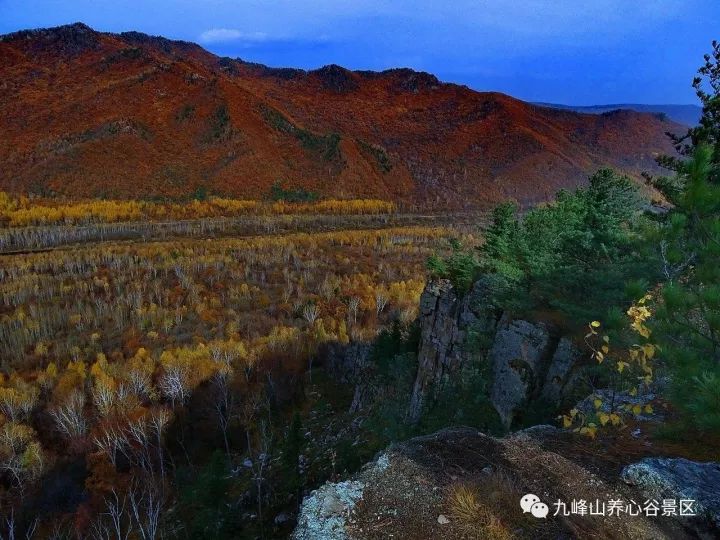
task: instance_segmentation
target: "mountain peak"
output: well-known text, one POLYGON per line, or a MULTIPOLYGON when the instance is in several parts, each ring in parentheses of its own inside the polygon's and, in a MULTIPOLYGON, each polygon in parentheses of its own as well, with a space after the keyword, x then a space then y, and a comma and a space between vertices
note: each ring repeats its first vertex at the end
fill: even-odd
POLYGON ((82 22, 77 22, 71 24, 48 28, 24 30, 0 36, 0 42, 24 42, 23 46, 33 53, 55 53, 65 55, 75 55, 94 48, 98 46, 100 34, 82 22))
POLYGON ((182 40, 174 40, 160 36, 156 36, 136 31, 128 31, 117 34, 122 40, 131 45, 138 46, 146 45, 155 47, 165 53, 199 51, 207 53, 204 49, 195 43, 182 40))
POLYGON ((343 67, 336 64, 331 64, 309 72, 312 75, 316 76, 321 82, 325 89, 341 93, 349 92, 358 89, 357 75, 353 72, 343 67))

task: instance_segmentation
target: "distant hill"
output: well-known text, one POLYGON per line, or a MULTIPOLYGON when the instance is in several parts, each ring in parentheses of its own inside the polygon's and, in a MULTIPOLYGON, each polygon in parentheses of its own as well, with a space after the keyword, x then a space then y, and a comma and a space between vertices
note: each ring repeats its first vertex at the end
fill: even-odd
POLYGON ((22 31, 0 37, 0 190, 87 197, 186 197, 199 190, 212 194, 257 198, 267 195, 275 181, 334 197, 373 197, 437 207, 471 207, 512 197, 525 204, 551 198, 558 189, 581 185, 598 167, 611 166, 639 178, 642 171, 656 172, 655 156, 673 151, 665 132, 685 129, 677 123, 649 114, 623 110, 595 116, 533 105, 499 93, 474 91, 464 86, 444 83, 431 74, 396 68, 382 72, 352 71, 333 64, 313 71, 272 68, 236 59, 218 57, 197 45, 134 32, 100 33, 80 23, 49 29, 22 31))
POLYGON ((573 106, 539 102, 534 102, 535 105, 590 114, 600 114, 616 110, 629 110, 640 112, 665 115, 670 119, 681 124, 688 126, 693 126, 697 125, 702 113, 702 107, 695 105, 662 104, 658 105, 636 104, 617 104, 585 106, 573 106))

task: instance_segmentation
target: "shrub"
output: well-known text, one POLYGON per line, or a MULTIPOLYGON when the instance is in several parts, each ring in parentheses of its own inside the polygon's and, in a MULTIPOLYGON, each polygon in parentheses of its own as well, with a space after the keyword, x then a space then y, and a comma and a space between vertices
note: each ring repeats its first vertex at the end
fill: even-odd
POLYGON ((306 190, 303 188, 284 188, 281 183, 278 181, 272 185, 270 192, 270 199, 274 201, 282 201, 295 203, 308 202, 313 202, 319 199, 319 195, 315 192, 306 190))
POLYGON ((479 263, 474 252, 465 250, 460 242, 456 240, 451 240, 451 254, 444 258, 434 254, 427 260, 427 266, 432 278, 440 278, 449 279, 453 285, 458 295, 462 296, 468 292, 477 276, 479 268, 479 263))
POLYGON ((209 143, 225 141, 229 139, 232 135, 232 127, 230 115, 226 105, 222 104, 217 107, 209 119, 209 128, 205 138, 205 142, 209 143))
POLYGON ((270 126, 279 131, 294 136, 302 145, 306 150, 318 152, 325 161, 331 161, 341 156, 339 145, 341 139, 340 135, 336 133, 332 133, 325 135, 316 134, 311 131, 298 127, 277 110, 267 107, 263 107, 262 112, 263 116, 270 126))

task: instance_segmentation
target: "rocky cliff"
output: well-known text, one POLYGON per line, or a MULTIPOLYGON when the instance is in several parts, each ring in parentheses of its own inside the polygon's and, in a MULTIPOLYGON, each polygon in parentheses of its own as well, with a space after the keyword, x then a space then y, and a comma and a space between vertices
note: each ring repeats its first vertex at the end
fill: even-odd
MULTIPOLYGON (((592 439, 569 430, 541 424, 497 439, 472 428, 449 428, 390 446, 350 479, 326 483, 304 499, 293 536, 295 540, 364 540, 386 538, 421 539, 431 538, 464 539, 559 538, 672 539, 720 537, 720 462, 701 462, 709 455, 694 447, 657 439, 651 436, 662 415, 636 416, 633 425, 601 432, 592 439)), ((461 298, 448 281, 430 282, 422 296, 419 322, 421 334, 416 375, 407 419, 417 422, 450 378, 461 376, 463 364, 485 361, 491 368, 490 399, 508 429, 525 408, 542 402, 558 404, 567 395, 578 372, 581 355, 570 338, 549 325, 510 317, 493 306, 489 293, 490 281, 482 278, 461 298)), ((361 388, 368 363, 368 348, 361 346, 329 351, 325 363, 334 375, 361 388)), ((711 448, 711 459, 718 454, 711 448)))
POLYGON ((429 283, 421 296, 419 321, 421 334, 421 340, 418 355, 418 368, 408 414, 408 419, 412 422, 418 422, 427 400, 435 397, 444 377, 449 376, 469 360, 474 353, 470 346, 470 336, 493 333, 499 317, 497 310, 491 305, 486 282, 478 281, 467 295, 460 298, 449 281, 442 280, 429 283))
POLYGON ((508 428, 516 421, 529 402, 540 400, 551 406, 559 403, 569 390, 569 385, 580 354, 569 337, 560 335, 557 329, 545 324, 515 319, 508 314, 504 314, 493 305, 490 296, 490 283, 488 279, 479 279, 473 286, 469 293, 460 298, 449 281, 443 280, 429 283, 421 297, 420 314, 421 339, 418 357, 418 369, 408 414, 409 421, 417 422, 428 402, 432 400, 447 377, 451 377, 463 364, 475 360, 488 363, 492 369, 491 399, 504 425, 508 428))

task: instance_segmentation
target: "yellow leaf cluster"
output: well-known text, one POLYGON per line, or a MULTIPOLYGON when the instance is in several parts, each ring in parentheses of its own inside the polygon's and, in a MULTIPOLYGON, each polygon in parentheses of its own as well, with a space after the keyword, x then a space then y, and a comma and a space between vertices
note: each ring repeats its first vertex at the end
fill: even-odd
MULTIPOLYGON (((657 345, 647 342, 633 345, 621 357, 615 360, 616 372, 622 376, 625 372, 631 368, 633 374, 641 373, 637 380, 648 385, 652 381, 653 373, 653 367, 652 362, 659 350, 657 345)), ((652 316, 652 312, 648 304, 652 299, 652 295, 647 294, 627 310, 630 329, 646 340, 650 338, 652 332, 646 323, 652 316)), ((598 334, 598 329, 602 326, 600 321, 592 321, 588 326, 588 332, 585 338, 587 344, 592 351, 593 357, 598 363, 602 363, 610 352, 610 338, 604 334, 600 345, 595 345, 598 334)), ((601 426, 618 426, 622 424, 622 417, 615 410, 607 412, 601 409, 603 404, 602 400, 596 397, 593 401, 597 418, 601 426)), ((586 424, 583 416, 574 409, 567 415, 560 416, 563 425, 566 429, 580 422, 580 427, 574 430, 595 437, 596 428, 590 429, 591 424, 586 424)), ((634 415, 639 415, 644 411, 649 414, 653 411, 652 404, 635 404, 633 405, 624 405, 618 408, 634 415)), ((637 396, 638 388, 634 387, 629 390, 629 396, 637 396)))

